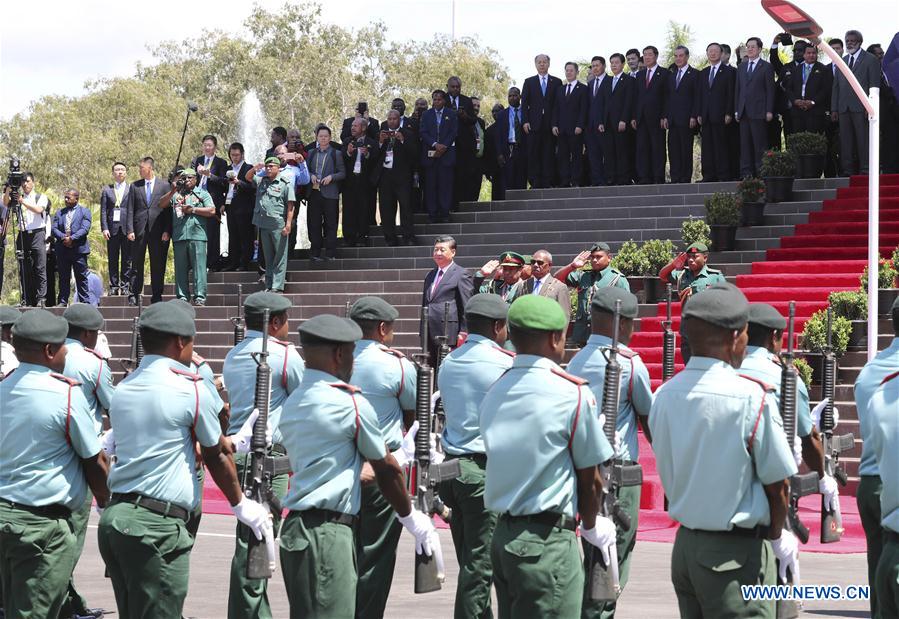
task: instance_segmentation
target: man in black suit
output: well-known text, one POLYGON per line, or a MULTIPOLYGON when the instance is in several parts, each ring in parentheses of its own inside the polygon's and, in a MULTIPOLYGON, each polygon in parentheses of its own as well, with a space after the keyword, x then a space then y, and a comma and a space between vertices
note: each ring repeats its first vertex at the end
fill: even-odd
POLYGON ((508 107, 503 109, 497 116, 495 124, 491 127, 493 136, 497 168, 493 181, 494 199, 499 200, 504 200, 506 191, 510 189, 525 189, 527 185, 527 154, 526 145, 527 137, 522 129, 523 119, 520 90, 514 86, 508 89, 507 97, 508 107))
POLYGON ((231 164, 226 171, 226 179, 228 183, 225 199, 224 211, 226 215, 229 239, 228 264, 226 270, 248 271, 252 260, 256 232, 252 222, 253 212, 255 205, 255 186, 244 179, 252 166, 244 160, 245 151, 242 143, 234 142, 229 146, 229 157, 231 164))
POLYGON ((366 135, 373 140, 377 142, 380 124, 376 118, 370 116, 368 105, 364 100, 357 103, 354 115, 344 119, 341 130, 340 138, 341 144, 346 144, 351 138, 352 128, 352 124, 355 119, 362 118, 366 119, 368 123, 366 131, 366 135))
MULTIPOLYGON (((839 71, 833 83, 831 97, 831 117, 840 122, 840 156, 843 175, 868 174, 868 120, 867 113, 844 76, 839 71)), ((882 72, 880 63, 875 56, 862 49, 863 37, 858 30, 848 30, 845 35, 846 54, 843 59, 861 85, 863 92, 868 93, 871 87, 880 87, 882 72)))
POLYGON ((368 208, 369 196, 376 186, 372 181, 372 170, 375 168, 379 152, 378 142, 369 137, 368 132, 369 120, 361 116, 351 122, 351 135, 344 141, 343 148, 344 163, 346 170, 346 177, 343 183, 343 234, 346 245, 366 246, 368 242, 370 221, 368 208))
POLYGON ((587 121, 587 88, 578 79, 578 64, 568 61, 565 65, 566 82, 558 87, 552 113, 552 131, 557 140, 557 154, 559 185, 563 187, 579 186, 582 169, 583 139, 583 131, 587 121))
POLYGON ((454 262, 456 251, 456 240, 451 236, 437 236, 432 254, 436 267, 425 276, 422 298, 422 306, 428 309, 428 350, 432 366, 436 363, 438 346, 436 338, 444 335, 444 313, 446 318, 447 328, 447 340, 450 346, 455 347, 459 332, 466 331, 464 307, 473 292, 473 282, 471 273, 454 262))
MULTIPOLYGON (((827 154, 825 164, 824 177, 831 178, 839 176, 841 168, 839 158, 839 124, 838 120, 834 120, 831 115, 831 110, 835 105, 831 95, 828 99, 829 103, 826 115, 825 132, 828 142, 827 154)), ((844 49, 844 45, 842 40, 838 38, 833 38, 829 40, 829 44, 842 59, 844 49)), ((831 63, 826 65, 831 77, 831 86, 838 70, 835 64, 831 63)))
MULTIPOLYGON (((492 172, 492 166, 486 162, 487 151, 486 122, 480 115, 480 108, 481 100, 477 97, 471 97, 472 105, 475 121, 473 128, 475 133, 475 153, 473 171, 471 178, 471 185, 469 189, 472 200, 477 201, 479 198, 484 175, 492 172)), ((493 161, 496 157, 491 155, 493 161)))
MULTIPOLYGON (((397 97, 392 100, 391 105, 391 110, 396 110, 400 113, 399 128, 411 130, 417 132, 418 128, 418 119, 405 115, 406 105, 404 99, 397 97)), ((380 130, 383 131, 388 128, 388 121, 386 120, 381 122, 380 126, 380 130)))
POLYGON ((694 134, 698 124, 700 96, 700 73, 689 65, 689 51, 686 46, 676 46, 674 60, 675 69, 668 77, 665 118, 668 131, 668 148, 671 183, 688 183, 692 182, 693 166, 693 150, 694 134))
POLYGON ((415 131, 408 127, 400 127, 402 116, 400 111, 394 108, 389 111, 385 127, 380 131, 378 156, 371 174, 379 176, 377 181, 382 226, 387 246, 396 246, 400 244, 396 232, 397 205, 399 205, 401 235, 405 245, 414 245, 416 241, 414 231, 411 198, 413 170, 417 164, 418 154, 418 142, 415 131))
POLYGON ((591 63, 591 78, 587 84, 588 111, 585 132, 585 142, 589 166, 589 177, 591 186, 606 185, 606 173, 603 160, 602 135, 599 131, 599 125, 603 123, 603 101, 611 85, 611 81, 606 74, 606 60, 601 56, 593 56, 591 63))
POLYGON ((100 199, 100 225, 104 239, 107 241, 109 280, 109 296, 123 295, 130 284, 132 273, 132 248, 126 232, 127 209, 130 198, 130 187, 126 180, 127 168, 123 162, 116 162, 112 167, 114 183, 103 187, 100 199))
MULTIPOLYGON (((419 160, 416 166, 413 175, 412 204, 413 213, 418 212, 426 212, 425 203, 425 176, 419 160)), ((417 138, 420 137, 422 116, 428 109, 428 101, 422 97, 418 97, 414 103, 413 112, 409 117, 410 123, 414 125, 417 138)))
MULTIPOLYGON (((465 95, 461 94, 461 79, 455 75, 447 79, 447 108, 456 112, 458 120, 458 131, 456 139, 456 165, 454 173, 454 187, 451 208, 452 212, 457 210, 460 201, 476 201, 478 195, 474 192, 475 176, 480 177, 477 173, 475 163, 475 154, 477 146, 477 137, 475 128, 476 116, 474 112, 472 99, 465 95)), ((477 188, 479 193, 480 181, 477 188)))
POLYGON ((669 71, 657 65, 658 51, 655 46, 647 46, 643 51, 644 68, 636 74, 636 93, 631 125, 636 131, 636 171, 640 184, 665 183, 665 130, 663 119, 669 71))
POLYGON ((207 269, 216 270, 221 267, 220 246, 221 215, 225 200, 228 184, 225 174, 229 166, 226 160, 216 155, 217 139, 214 135, 208 134, 203 137, 202 144, 203 154, 197 156, 192 162, 190 167, 196 170, 198 178, 198 187, 207 191, 210 195, 216 208, 216 213, 214 217, 205 218, 205 223, 207 235, 207 269))
POLYGON ((740 126, 740 143, 741 147, 740 166, 741 177, 758 176, 763 153, 768 147, 767 123, 773 119, 774 101, 774 75, 771 64, 759 57, 762 47, 762 41, 757 37, 752 37, 747 40, 746 46, 747 58, 738 68, 735 92, 735 117, 740 126))
POLYGON ((701 127, 701 161, 703 182, 728 181, 732 179, 731 151, 728 141, 727 131, 733 120, 735 79, 736 71, 721 60, 722 46, 714 41, 707 46, 707 57, 710 64, 700 72, 697 87, 700 101, 697 121, 701 127))
POLYGON ((550 58, 547 54, 540 54, 535 57, 537 74, 526 79, 523 84, 522 93, 523 130, 527 137, 527 165, 528 179, 532 188, 544 188, 552 186, 554 174, 555 140, 551 131, 551 118, 556 96, 562 80, 549 74, 550 58))
POLYGON ((275 149, 281 145, 287 146, 287 131, 284 127, 278 126, 272 129, 270 136, 271 147, 266 152, 264 158, 268 158, 272 156, 276 156, 275 149))
POLYGON ((609 85, 602 95, 603 117, 598 129, 603 138, 604 165, 607 179, 610 184, 621 185, 631 184, 632 175, 632 136, 628 129, 634 98, 635 80, 623 72, 625 57, 618 52, 608 58, 612 76, 608 78, 609 85))
POLYGON ((129 305, 137 305, 137 295, 142 294, 144 282, 144 265, 147 252, 149 252, 152 294, 150 303, 161 302, 164 283, 164 278, 172 229, 172 209, 161 203, 161 199, 170 192, 171 186, 167 181, 155 175, 154 160, 150 157, 145 157, 140 160, 139 171, 141 179, 131 185, 127 211, 126 227, 127 237, 132 243, 132 266, 133 270, 129 300, 129 305))
POLYGON ((816 47, 812 45, 807 45, 804 50, 803 62, 793 72, 793 76, 788 86, 788 94, 791 100, 792 132, 799 132, 810 131, 824 134, 826 127, 826 116, 829 109, 832 84, 832 75, 826 66, 817 61, 818 52, 816 47))
POLYGON ((782 63, 779 53, 779 47, 783 40, 783 34, 777 34, 774 39, 769 53, 769 57, 775 76, 775 117, 768 126, 769 138, 769 147, 776 149, 781 149, 780 123, 776 122, 779 115, 782 123, 784 137, 798 131, 793 125, 793 117, 792 108, 794 99, 791 95, 793 84, 804 61, 804 53, 809 44, 803 40, 797 40, 792 46, 792 60, 786 64, 782 63))

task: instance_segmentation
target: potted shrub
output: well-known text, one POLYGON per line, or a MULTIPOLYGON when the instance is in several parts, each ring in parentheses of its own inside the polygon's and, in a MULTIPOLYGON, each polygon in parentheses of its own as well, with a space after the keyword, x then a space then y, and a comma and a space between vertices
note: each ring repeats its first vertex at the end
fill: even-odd
POLYGON ((658 302, 664 298, 664 285, 658 277, 660 271, 673 257, 676 251, 675 244, 671 240, 651 239, 644 242, 641 248, 645 260, 644 283, 645 303, 652 303, 658 302))
MULTIPOLYGON (((893 303, 899 294, 899 282, 896 281, 899 274, 894 266, 895 262, 880 258, 878 272, 878 313, 882 315, 888 314, 893 303)), ((866 266, 860 278, 861 289, 867 292, 868 280, 868 270, 866 266)))
POLYGON ((812 368, 804 358, 795 358, 793 364, 797 371, 800 378, 806 386, 807 390, 811 390, 812 378, 812 368))
POLYGON ((797 178, 819 178, 823 175, 824 164, 827 148, 827 140, 824 135, 814 132, 799 132, 786 136, 787 150, 796 156, 797 178))
POLYGON ((784 151, 770 150, 763 155, 761 166, 761 175, 765 181, 767 201, 773 203, 788 201, 792 200, 792 189, 796 171, 795 157, 793 153, 784 151))
POLYGON ((758 226, 764 224, 765 188, 765 183, 761 179, 753 177, 748 177, 737 184, 737 192, 742 202, 741 214, 742 218, 741 223, 745 226, 758 226))
POLYGON ((705 200, 706 220, 711 230, 711 237, 712 245, 719 251, 729 251, 734 249, 736 232, 740 222, 741 199, 737 193, 717 192, 705 200))
MULTIPOLYGON (((816 312, 805 324, 801 339, 802 348, 811 354, 803 355, 809 363, 813 371, 813 382, 820 383, 822 374, 822 364, 823 358, 821 354, 826 346, 827 341, 826 332, 826 308, 816 312)), ((843 317, 833 315, 832 320, 832 326, 831 347, 835 356, 840 357, 846 352, 851 330, 851 323, 843 317)))
POLYGON ((682 238, 685 249, 694 243, 699 242, 703 243, 711 248, 712 245, 710 236, 711 232, 708 224, 702 219, 691 216, 688 219, 683 221, 681 226, 682 232, 682 238))
POLYGON ((867 294, 863 289, 852 291, 831 292, 828 298, 828 302, 832 308, 835 315, 845 318, 851 322, 851 331, 849 337, 848 348, 855 349, 866 347, 868 309, 867 304, 867 294))
POLYGON ((631 290, 634 294, 639 296, 644 287, 642 278, 648 267, 648 263, 642 250, 635 241, 632 239, 623 243, 612 259, 611 265, 620 271, 627 277, 631 290))

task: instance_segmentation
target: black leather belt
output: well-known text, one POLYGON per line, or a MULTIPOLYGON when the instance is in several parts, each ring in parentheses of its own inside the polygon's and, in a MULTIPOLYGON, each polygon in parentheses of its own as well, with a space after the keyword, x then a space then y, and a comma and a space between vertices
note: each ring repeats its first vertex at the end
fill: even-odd
POLYGON ((486 454, 476 453, 467 453, 456 456, 450 456, 450 458, 466 459, 471 460, 480 465, 485 466, 487 462, 487 458, 486 454))
POLYGON ((307 525, 312 525, 325 522, 332 522, 354 528, 358 521, 358 516, 332 510, 315 508, 298 511, 291 511, 288 516, 297 515, 302 518, 307 525))
POLYGON ((190 518, 190 512, 182 507, 171 503, 162 501, 136 493, 113 493, 111 499, 111 504, 118 503, 127 503, 136 505, 144 508, 152 512, 168 517, 175 517, 187 523, 190 518))
POLYGON ((574 531, 577 529, 577 522, 574 518, 555 512, 542 512, 542 513, 526 515, 516 516, 506 513, 501 514, 500 517, 513 522, 531 522, 556 527, 567 530, 574 531))
POLYGON ((768 538, 769 528, 767 525, 761 525, 751 528, 734 527, 728 531, 716 531, 693 529, 680 525, 684 528, 691 531, 714 535, 744 537, 760 539, 768 538))
POLYGON ((10 508, 25 511, 35 515, 52 519, 61 519, 71 517, 72 511, 67 507, 60 504, 54 504, 42 506, 33 506, 16 503, 4 500, 2 503, 10 508))
POLYGON ((899 544, 899 533, 888 529, 883 529, 883 536, 884 542, 888 543, 892 543, 899 544))

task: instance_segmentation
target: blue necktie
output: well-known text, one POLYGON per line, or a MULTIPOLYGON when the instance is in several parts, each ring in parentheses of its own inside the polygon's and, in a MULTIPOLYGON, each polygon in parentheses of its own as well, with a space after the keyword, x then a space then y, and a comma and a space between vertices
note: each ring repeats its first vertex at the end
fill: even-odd
POLYGON ((534 285, 533 294, 538 294, 541 283, 542 283, 541 280, 536 280, 534 285))
POLYGON ((147 206, 149 207, 150 205, 152 192, 152 188, 151 183, 147 181, 145 184, 146 194, 146 198, 147 206))
POLYGON ((545 96, 546 92, 546 77, 542 75, 541 80, 541 90, 543 95, 545 96))

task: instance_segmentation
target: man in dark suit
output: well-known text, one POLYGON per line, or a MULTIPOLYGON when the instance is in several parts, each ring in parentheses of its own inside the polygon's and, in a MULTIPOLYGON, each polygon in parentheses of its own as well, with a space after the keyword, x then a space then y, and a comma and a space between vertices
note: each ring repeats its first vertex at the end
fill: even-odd
POLYGON ((390 246, 400 245, 396 232, 397 205, 399 205, 401 231, 404 245, 414 245, 416 241, 414 231, 411 198, 413 171, 418 163, 418 144, 415 131, 407 124, 406 128, 399 127, 402 117, 400 110, 392 109, 388 112, 385 128, 381 130, 379 137, 379 151, 372 174, 377 175, 381 221, 386 243, 390 246))
POLYGON ((346 245, 367 246, 369 238, 369 226, 370 222, 368 209, 369 197, 375 186, 372 180, 372 172, 376 167, 379 151, 378 142, 369 137, 368 132, 369 121, 363 117, 353 119, 350 136, 344 141, 343 152, 346 177, 343 183, 343 234, 346 245))
POLYGON ((477 172, 475 159, 477 147, 476 116, 471 98, 461 93, 461 79, 454 76, 448 79, 446 85, 447 99, 446 106, 457 113, 456 161, 454 173, 454 188, 451 206, 451 210, 457 210, 459 202, 466 201, 476 201, 479 193, 481 175, 477 172))
POLYGON ((701 127, 701 161, 703 182, 727 181, 732 180, 731 150, 728 143, 727 129, 733 122, 735 81, 736 71, 721 60, 722 48, 720 44, 712 42, 706 48, 709 65, 700 72, 697 87, 700 100, 698 122, 701 127))
POLYGON ((540 54, 535 57, 536 75, 529 77, 524 81, 522 92, 523 131, 527 136, 527 169, 529 184, 534 188, 544 188, 552 186, 554 174, 555 139, 551 131, 551 117, 558 89, 561 85, 561 80, 549 74, 550 58, 545 54, 540 54))
POLYGON ((244 160, 244 146, 237 141, 229 146, 229 157, 231 164, 225 173, 228 186, 225 197, 224 211, 226 215, 228 234, 228 264, 225 270, 248 271, 252 260, 256 232, 252 222, 253 211, 255 206, 255 189, 252 183, 246 181, 245 177, 252 166, 244 160))
POLYGON ((126 180, 127 167, 123 162, 116 162, 112 167, 114 183, 103 187, 100 199, 100 224, 103 235, 107 242, 109 281, 109 295, 123 295, 130 284, 132 273, 131 263, 132 259, 131 241, 127 239, 126 224, 130 187, 126 180))
POLYGON ((380 122, 375 118, 370 116, 367 102, 361 100, 356 106, 354 116, 347 117, 343 121, 340 137, 341 143, 345 144, 351 139, 352 127, 353 121, 358 118, 363 118, 369 121, 366 131, 366 135, 377 142, 379 131, 380 122))
POLYGON ((583 139, 583 131, 587 121, 587 88, 578 79, 578 64, 568 61, 565 65, 566 82, 558 87, 552 113, 552 131, 557 140, 557 154, 559 185, 563 187, 575 186, 579 185, 582 169, 583 139))
POLYGON ((792 60, 788 63, 783 65, 778 51, 783 38, 782 33, 775 36, 769 53, 769 57, 775 76, 775 117, 768 126, 769 136, 769 148, 781 149, 780 123, 776 121, 778 116, 781 118, 784 137, 798 131, 793 125, 793 119, 792 108, 794 99, 791 95, 792 86, 804 61, 804 53, 808 45, 806 41, 796 40, 792 47, 792 60))
POLYGON ((150 157, 145 157, 140 160, 139 170, 141 179, 132 184, 127 209, 126 231, 128 238, 132 242, 132 266, 133 270, 129 300, 129 305, 137 305, 137 296, 142 293, 144 282, 144 266, 146 254, 149 251, 152 290, 151 303, 162 301, 164 278, 172 229, 172 210, 161 204, 161 198, 169 193, 171 186, 167 181, 155 175, 154 160, 150 157))
POLYGON ((832 75, 826 66, 817 61, 818 51, 814 45, 807 45, 804 50, 803 62, 793 72, 793 76, 788 86, 788 92, 791 102, 792 132, 799 132, 807 131, 821 133, 825 132, 832 87, 832 75))
MULTIPOLYGON (((392 100, 391 105, 391 110, 396 110, 400 113, 399 128, 408 129, 414 132, 418 132, 418 120, 412 117, 405 115, 406 105, 404 99, 397 97, 392 100)), ((388 124, 387 120, 381 122, 380 127, 383 132, 388 124)))
POLYGON ((68 189, 64 196, 64 207, 56 212, 53 218, 52 229, 53 237, 57 240, 55 247, 59 277, 59 296, 58 305, 64 307, 68 305, 72 272, 74 270, 78 302, 89 303, 89 295, 87 273, 87 257, 90 252, 88 237, 91 225, 91 211, 78 203, 80 195, 76 189, 68 189))
POLYGON ((700 73, 689 65, 689 49, 684 46, 676 46, 674 60, 675 67, 668 77, 665 118, 668 131, 668 148, 671 183, 688 183, 692 182, 693 166, 693 142, 699 114, 700 95, 699 90, 701 86, 700 73))
POLYGON ((272 156, 276 156, 275 149, 281 145, 287 146, 287 131, 284 127, 278 126, 272 129, 270 136, 271 147, 266 152, 264 156, 266 159, 272 156))
POLYGON ((603 123, 603 103, 606 91, 611 87, 611 81, 606 74, 606 60, 601 56, 593 56, 591 63, 591 78, 587 84, 588 112, 584 135, 589 167, 589 177, 591 186, 606 185, 606 174, 603 157, 602 135, 599 131, 599 125, 603 123))
POLYGON ((623 72, 625 58, 623 54, 615 53, 610 56, 609 63, 612 74, 609 78, 609 86, 602 94, 602 121, 598 129, 603 138, 604 165, 607 179, 610 184, 621 185, 631 184, 632 175, 632 136, 628 129, 633 104, 636 81, 623 72))
MULTIPOLYGON (((826 157, 824 174, 826 178, 831 178, 839 176, 841 172, 839 156, 840 143, 839 134, 839 121, 832 118, 831 109, 836 105, 832 98, 832 90, 829 99, 829 104, 826 116, 825 132, 828 140, 828 148, 826 157)), ((831 38, 829 43, 836 53, 842 58, 844 51, 844 45, 842 40, 838 38, 831 38)), ((836 75, 839 71, 834 63, 831 63, 826 66, 831 76, 831 88, 836 75)))
POLYGON ((774 74, 771 64, 759 57, 762 47, 761 40, 757 37, 751 37, 746 42, 747 59, 738 67, 735 91, 735 117, 740 127, 740 144, 741 148, 740 165, 740 177, 758 176, 763 153, 768 147, 767 123, 773 119, 774 101, 774 74))
POLYGON ((216 155, 217 139, 214 135, 208 134, 203 137, 202 146, 204 152, 193 160, 190 167, 196 170, 198 178, 198 187, 207 191, 210 195, 216 208, 216 213, 214 217, 205 218, 205 222, 207 237, 207 269, 216 270, 221 266, 220 245, 221 216, 228 184, 225 174, 229 166, 226 160, 216 155))
MULTIPOLYGON (((843 175, 868 174, 868 118, 864 108, 844 76, 838 71, 832 87, 831 102, 831 112, 833 120, 839 121, 840 143, 840 156, 843 175)), ((862 49, 863 37, 857 30, 849 30, 845 36, 846 55, 843 59, 858 80, 864 92, 868 93, 871 87, 879 87, 881 83, 881 65, 875 57, 862 49)))
POLYGON ((454 262, 456 251, 456 240, 449 235, 436 237, 432 255, 436 266, 425 276, 422 298, 422 306, 428 309, 428 350, 432 366, 436 363, 438 346, 436 338, 444 335, 444 315, 447 323, 447 341, 451 347, 455 347, 459 332, 466 331, 464 307, 473 292, 473 280, 470 272, 454 262))
POLYGON ((644 68, 639 71, 636 76, 635 100, 631 124, 632 128, 636 130, 636 171, 640 184, 665 183, 665 130, 663 120, 669 71, 657 65, 658 51, 655 46, 647 46, 643 51, 644 68))
POLYGON ((456 141, 458 130, 458 115, 446 107, 446 92, 436 89, 432 94, 432 107, 423 114, 420 133, 420 156, 421 168, 425 176, 425 201, 430 223, 448 222, 451 205, 456 163, 456 141))
POLYGON ((493 181, 494 193, 494 199, 505 200, 505 192, 510 189, 525 189, 527 185, 527 156, 526 143, 527 137, 522 128, 522 114, 520 90, 514 86, 509 88, 507 97, 508 107, 503 109, 497 116, 495 124, 488 130, 492 131, 497 166, 493 181))

